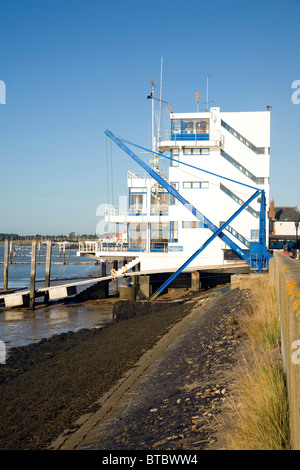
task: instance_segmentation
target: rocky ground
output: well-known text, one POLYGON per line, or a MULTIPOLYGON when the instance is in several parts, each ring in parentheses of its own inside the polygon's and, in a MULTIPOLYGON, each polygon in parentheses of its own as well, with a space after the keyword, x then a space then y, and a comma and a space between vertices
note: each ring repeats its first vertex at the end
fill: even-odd
MULTIPOLYGON (((183 296, 183 302, 160 303, 160 306, 135 317, 113 322, 101 329, 86 330, 58 335, 31 345, 13 350, 6 364, 0 365, 0 449, 46 449, 65 429, 72 428, 80 416, 95 411, 95 402, 116 383, 125 372, 133 366, 144 352, 152 348, 161 337, 166 334, 170 327, 188 315, 200 300, 209 294, 201 293, 189 297, 183 296)), ((230 390, 233 370, 238 359, 240 349, 246 340, 241 333, 237 321, 249 294, 246 290, 236 289, 211 297, 197 321, 182 335, 127 397, 127 404, 121 415, 99 429, 99 440, 81 448, 98 449, 196 449, 221 448, 222 444, 218 436, 218 423, 230 390)))

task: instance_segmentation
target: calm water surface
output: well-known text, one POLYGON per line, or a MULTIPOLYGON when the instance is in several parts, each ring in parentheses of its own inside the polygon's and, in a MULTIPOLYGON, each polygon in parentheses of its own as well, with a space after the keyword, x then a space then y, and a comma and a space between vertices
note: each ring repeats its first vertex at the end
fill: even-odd
MULTIPOLYGON (((23 346, 58 333, 70 331, 76 331, 82 328, 101 327, 108 319, 107 313, 101 314, 101 309, 87 308, 84 304, 76 305, 71 303, 64 305, 54 304, 44 307, 39 306, 37 298, 37 307, 33 312, 25 309, 0 309, 0 341, 4 341, 7 351, 13 347, 23 346)), ((65 259, 66 265, 52 264, 59 261, 58 247, 52 247, 51 285, 70 282, 77 280, 82 280, 101 276, 101 265, 95 265, 93 261, 86 258, 76 256, 76 249, 66 249, 65 259), (77 264, 83 262, 88 264, 77 264)), ((13 262, 24 263, 22 264, 10 264, 8 268, 8 287, 30 288, 30 274, 31 246, 29 245, 24 248, 16 246, 13 262)), ((36 278, 36 288, 44 286, 46 247, 41 245, 39 264, 37 252, 36 278)), ((0 245, 0 288, 3 288, 3 275, 4 245, 0 245)), ((107 266, 108 275, 111 266, 107 266)), ((82 289, 88 288, 87 284, 82 289)))

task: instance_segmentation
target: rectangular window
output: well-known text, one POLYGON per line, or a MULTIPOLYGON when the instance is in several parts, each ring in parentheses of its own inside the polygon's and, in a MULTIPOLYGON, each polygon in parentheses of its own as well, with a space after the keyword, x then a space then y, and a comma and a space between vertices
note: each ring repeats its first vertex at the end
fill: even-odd
POLYGON ((140 192, 133 193, 131 188, 130 192, 129 209, 129 213, 132 214, 138 215, 145 214, 146 212, 146 193, 140 192))
MULTIPOLYGON (((179 158, 179 148, 171 148, 170 153, 171 158, 175 157, 175 160, 178 160, 179 158)), ((180 166, 179 165, 178 161, 171 160, 171 166, 176 167, 180 166)))
POLYGON ((151 223, 150 226, 151 240, 150 244, 151 248, 151 251, 155 251, 162 252, 167 251, 168 247, 169 237, 170 228, 169 223, 151 223))
POLYGON ((206 189, 209 187, 209 183, 205 181, 198 182, 198 181, 196 182, 183 182, 183 188, 186 189, 206 189))
POLYGON ((182 132, 185 134, 193 134, 193 121, 191 120, 182 120, 182 132))
MULTIPOLYGON (((177 198, 176 198, 170 194, 170 205, 177 205, 178 203, 179 202, 177 198)), ((177 182, 170 182, 170 184, 174 189, 178 191, 179 189, 179 183, 177 182)))
POLYGON ((208 134, 209 132, 209 120, 207 119, 203 119, 202 121, 201 119, 200 126, 200 133, 203 134, 208 134))
POLYGON ((168 214, 169 203, 170 199, 170 194, 166 192, 161 192, 157 194, 152 193, 151 198, 151 215, 164 215, 168 214))
POLYGON ((182 228, 204 228, 204 224, 202 222, 198 221, 183 221, 182 224, 182 228))
POLYGON ((255 229, 253 230, 251 230, 251 239, 258 239, 259 237, 259 230, 255 229))
POLYGON ((185 147, 183 150, 183 154, 186 155, 206 155, 210 153, 210 152, 209 148, 189 148, 185 147))
POLYGON ((129 223, 128 226, 128 248, 129 250, 138 251, 142 251, 146 249, 146 232, 147 224, 141 224, 129 223))
POLYGON ((171 221, 173 222, 170 222, 170 234, 169 241, 172 242, 178 242, 178 224, 177 220, 176 222, 171 221))
POLYGON ((181 120, 174 120, 176 119, 172 120, 172 129, 173 133, 181 133, 181 120))
POLYGON ((175 156, 179 156, 179 148, 172 148, 170 149, 171 155, 171 157, 175 156))

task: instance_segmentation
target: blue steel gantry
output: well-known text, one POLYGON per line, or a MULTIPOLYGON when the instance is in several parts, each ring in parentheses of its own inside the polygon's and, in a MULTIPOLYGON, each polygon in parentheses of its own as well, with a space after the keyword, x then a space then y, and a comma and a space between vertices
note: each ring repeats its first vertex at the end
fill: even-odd
POLYGON ((163 178, 125 145, 125 142, 147 151, 155 155, 172 160, 174 159, 148 149, 139 146, 117 137, 111 131, 107 130, 104 133, 145 170, 154 179, 174 197, 180 202, 197 218, 202 222, 205 228, 209 228, 213 233, 209 239, 186 260, 157 290, 148 300, 153 300, 182 272, 217 236, 223 240, 227 245, 249 264, 251 268, 257 269, 260 274, 264 268, 268 268, 268 260, 272 256, 268 254, 266 244, 266 209, 265 191, 248 185, 188 164, 181 162, 180 163, 198 170, 233 182, 250 188, 255 190, 254 194, 219 228, 218 228, 206 217, 177 191, 163 178), (228 225, 249 205, 252 200, 260 196, 260 211, 259 242, 250 242, 249 253, 244 251, 223 232, 228 225))

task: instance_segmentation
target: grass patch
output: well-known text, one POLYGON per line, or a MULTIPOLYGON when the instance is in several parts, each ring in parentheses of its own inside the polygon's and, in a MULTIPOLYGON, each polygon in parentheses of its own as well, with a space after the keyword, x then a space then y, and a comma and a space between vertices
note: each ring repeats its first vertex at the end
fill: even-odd
POLYGON ((236 450, 290 450, 290 443, 289 420, 286 380, 280 353, 280 322, 276 299, 275 291, 269 284, 267 275, 261 275, 252 279, 246 280, 243 286, 250 290, 249 302, 245 309, 245 315, 240 320, 240 325, 249 338, 251 345, 241 365, 229 405, 230 411, 228 415, 229 420, 226 424, 225 431, 226 448, 236 450))

